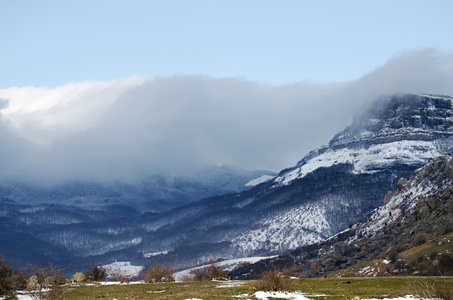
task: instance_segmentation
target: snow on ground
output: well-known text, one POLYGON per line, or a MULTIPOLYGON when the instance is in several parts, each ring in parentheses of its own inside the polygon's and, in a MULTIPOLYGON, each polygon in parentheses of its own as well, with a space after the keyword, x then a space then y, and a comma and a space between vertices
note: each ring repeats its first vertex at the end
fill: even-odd
POLYGON ((137 276, 144 267, 142 266, 135 266, 130 264, 132 263, 128 262, 113 262, 115 263, 108 264, 103 266, 109 273, 118 271, 122 273, 124 275, 130 278, 131 277, 137 276))
MULTIPOLYGON (((360 299, 363 300, 421 300, 418 298, 416 298, 412 295, 406 295, 405 297, 391 298, 383 298, 379 299, 375 298, 367 299, 360 299)), ((423 299, 426 300, 431 300, 429 299, 423 299)), ((433 298, 432 300, 434 300, 433 298)))
POLYGON ((252 180, 245 184, 245 186, 251 186, 249 187, 255 186, 262 183, 270 180, 274 178, 274 176, 266 175, 264 175, 260 177, 252 180))
MULTIPOLYGON (((227 260, 216 263, 216 264, 224 267, 224 270, 228 270, 229 271, 234 269, 241 265, 241 264, 250 263, 252 264, 264 259, 273 258, 271 257, 276 257, 276 255, 275 256, 259 257, 252 257, 235 259, 227 260)), ((210 265, 210 264, 200 266, 180 271, 174 273, 175 279, 177 282, 182 281, 182 280, 185 276, 189 275, 192 270, 202 269, 210 265)))
MULTIPOLYGON (((273 299, 277 298, 282 299, 303 300, 308 300, 310 299, 306 297, 300 292, 269 292, 260 291, 256 292, 252 295, 253 299, 257 299, 266 300, 271 297, 273 299)), ((233 297, 240 298, 250 299, 251 296, 247 294, 243 294, 241 295, 237 295, 233 297)))
POLYGON ((223 283, 215 287, 218 288, 228 288, 240 286, 244 285, 246 283, 243 281, 224 281, 223 283))

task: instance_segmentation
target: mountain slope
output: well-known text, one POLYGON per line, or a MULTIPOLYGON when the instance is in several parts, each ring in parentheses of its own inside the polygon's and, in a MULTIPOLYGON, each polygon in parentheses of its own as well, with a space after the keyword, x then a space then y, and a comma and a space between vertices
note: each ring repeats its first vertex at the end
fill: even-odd
MULTIPOLYGON (((258 275, 262 265, 292 268, 299 276, 306 277, 321 276, 362 262, 375 260, 379 258, 392 256, 392 251, 402 252, 427 240, 433 240, 428 250, 422 251, 420 247, 408 252, 406 256, 415 258, 410 267, 399 261, 405 272, 411 269, 419 274, 430 271, 425 263, 420 271, 416 264, 430 259, 421 255, 426 252, 431 258, 427 265, 432 267, 435 255, 430 253, 436 250, 443 251, 444 256, 448 254, 450 248, 440 247, 446 243, 450 243, 449 238, 441 238, 444 234, 452 231, 453 225, 453 156, 441 156, 432 160, 424 166, 413 173, 409 180, 400 179, 397 188, 394 193, 389 192, 383 200, 382 204, 368 215, 349 228, 321 243, 299 248, 271 260, 254 265, 245 266, 233 272, 235 277, 240 278, 249 277, 253 269, 252 276, 258 275), (412 254, 418 252, 418 256, 412 254)), ((372 262, 380 269, 379 273, 398 271, 397 266, 389 266, 389 261, 383 262, 372 262)), ((363 263, 361 268, 354 267, 359 273, 371 264, 363 263)), ((345 271, 344 274, 352 274, 351 271, 345 271)))
POLYGON ((138 225, 148 233, 135 248, 140 252, 168 251, 167 257, 177 256, 180 263, 212 257, 231 258, 274 253, 320 241, 348 227, 380 205, 387 191, 395 189, 398 178, 407 177, 431 158, 444 154, 453 153, 453 123, 452 98, 443 96, 399 94, 381 99, 362 116, 354 120, 353 124, 334 137, 330 143, 310 153, 294 167, 283 171, 274 179, 242 193, 226 195, 208 199, 175 209, 163 215, 139 218, 138 225))

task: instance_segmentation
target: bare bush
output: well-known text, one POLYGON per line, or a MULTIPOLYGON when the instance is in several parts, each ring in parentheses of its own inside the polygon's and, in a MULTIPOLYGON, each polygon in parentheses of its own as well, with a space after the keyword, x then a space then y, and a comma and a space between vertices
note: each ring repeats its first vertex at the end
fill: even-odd
POLYGON ((105 268, 101 265, 97 264, 93 264, 93 265, 92 269, 88 270, 87 269, 84 273, 89 280, 94 281, 105 281, 106 277, 107 279, 108 272, 107 274, 107 269, 105 268))
POLYGON ((129 283, 129 279, 125 271, 120 268, 121 267, 117 267, 109 270, 107 270, 109 279, 113 281, 117 281, 121 283, 129 283))
POLYGON ((272 271, 263 272, 260 277, 252 287, 253 291, 289 291, 293 289, 293 283, 288 276, 277 270, 270 270, 272 271))
POLYGON ((175 281, 174 275, 172 274, 176 271, 175 270, 172 264, 158 263, 154 263, 153 265, 149 266, 145 273, 144 278, 145 282, 151 283, 162 282, 171 282, 175 281))
POLYGON ((14 270, 9 263, 5 260, 3 255, 0 254, 0 296, 15 297, 17 290, 25 288, 27 283, 27 276, 19 270, 14 270))
POLYGON ((228 271, 225 271, 221 265, 211 260, 211 264, 204 269, 205 276, 207 279, 208 280, 219 280, 226 279, 228 276, 228 271))
POLYGON ((31 299, 47 300, 62 299, 63 295, 67 293, 69 289, 66 283, 66 278, 62 275, 62 270, 58 268, 53 264, 49 263, 47 267, 43 267, 36 265, 31 266, 31 271, 33 275, 30 279, 29 285, 29 289, 31 289, 31 299))
POLYGON ((195 281, 212 280, 222 280, 227 278, 229 272, 224 270, 222 266, 211 259, 211 263, 207 267, 199 269, 192 270, 189 274, 193 275, 193 280, 195 281))
POLYGON ((195 269, 190 271, 190 275, 192 275, 192 281, 201 281, 205 280, 204 271, 204 269, 195 269))

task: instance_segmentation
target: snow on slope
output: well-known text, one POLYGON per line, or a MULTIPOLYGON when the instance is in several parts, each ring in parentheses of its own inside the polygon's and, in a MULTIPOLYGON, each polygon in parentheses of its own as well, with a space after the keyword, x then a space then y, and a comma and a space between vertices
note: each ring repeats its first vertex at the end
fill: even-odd
MULTIPOLYGON (((453 184, 451 180, 443 180, 442 182, 435 184, 428 179, 422 180, 416 178, 414 181, 419 183, 408 187, 407 185, 400 190, 398 190, 394 196, 390 198, 389 202, 375 209, 370 216, 369 220, 361 227, 366 228, 367 234, 371 234, 373 236, 379 233, 388 224, 393 223, 400 218, 399 222, 403 222, 406 215, 412 214, 415 210, 420 199, 428 198, 428 196, 439 192, 439 191, 451 186, 453 184)), ((453 159, 451 156, 444 159, 450 164, 453 159)), ((424 170, 422 167, 414 172, 416 173, 424 170)), ((347 242, 351 242, 358 238, 356 236, 347 242)))
POLYGON ((373 173, 377 170, 391 166, 397 162, 403 164, 411 165, 420 164, 432 158, 440 155, 436 147, 433 142, 423 141, 412 141, 404 140, 390 143, 373 145, 368 148, 344 148, 336 150, 329 150, 314 157, 305 163, 286 173, 277 177, 274 181, 282 185, 289 185, 293 180, 302 178, 317 169, 330 167, 339 164, 350 164, 354 166, 353 174, 369 173, 373 173))
POLYGON ((264 175, 260 177, 252 180, 245 184, 245 186, 255 186, 262 183, 270 180, 274 178, 274 176, 266 175, 264 175))
MULTIPOLYGON (((248 263, 252 264, 257 262, 261 260, 272 258, 277 256, 266 256, 264 257, 251 257, 226 260, 216 263, 217 265, 222 266, 224 270, 226 270, 230 271, 238 267, 243 264, 248 263)), ((182 281, 185 276, 189 275, 192 270, 203 269, 210 265, 208 264, 180 271, 174 273, 175 279, 177 281, 182 281)))
POLYGON ((315 204, 304 205, 281 214, 277 215, 271 219, 266 220, 255 229, 246 232, 233 239, 232 243, 237 250, 245 254, 250 253, 254 250, 259 249, 266 249, 269 251, 280 251, 284 249, 291 249, 303 245, 320 241, 326 238, 321 232, 329 232, 330 227, 325 217, 325 208, 315 204))

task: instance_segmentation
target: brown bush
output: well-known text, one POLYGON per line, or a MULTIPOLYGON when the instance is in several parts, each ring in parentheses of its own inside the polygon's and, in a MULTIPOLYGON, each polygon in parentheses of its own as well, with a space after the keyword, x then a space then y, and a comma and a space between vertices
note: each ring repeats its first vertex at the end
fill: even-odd
POLYGON ((229 276, 228 275, 229 272, 224 270, 222 266, 211 259, 211 263, 207 267, 199 269, 192 270, 189 274, 193 275, 194 281, 213 280, 220 280, 225 279, 229 276))
POLYGON ((262 273, 260 277, 252 287, 253 291, 289 291, 293 289, 293 282, 289 278, 289 277, 285 275, 281 272, 277 270, 272 270, 274 271, 270 271, 262 273))
POLYGON ((400 244, 396 246, 395 245, 395 250, 399 253, 406 251, 412 248, 412 245, 408 243, 404 243, 406 244, 400 244))
POLYGON ((389 261, 390 260, 393 263, 395 263, 398 259, 399 254, 398 253, 395 249, 393 249, 387 253, 387 257, 389 261))
POLYGON ((414 239, 412 242, 412 245, 415 246, 419 246, 424 244, 429 241, 429 236, 426 234, 418 234, 414 239))
POLYGON ((175 270, 172 264, 171 264, 156 263, 150 266, 149 266, 144 276, 145 283, 146 282, 150 283, 163 282, 171 282, 175 281, 175 279, 173 274, 175 270))

